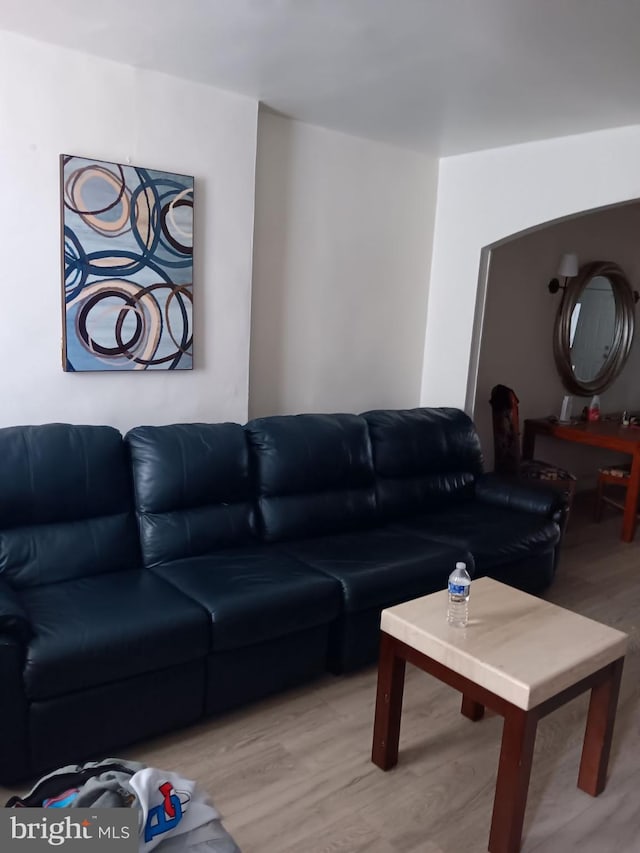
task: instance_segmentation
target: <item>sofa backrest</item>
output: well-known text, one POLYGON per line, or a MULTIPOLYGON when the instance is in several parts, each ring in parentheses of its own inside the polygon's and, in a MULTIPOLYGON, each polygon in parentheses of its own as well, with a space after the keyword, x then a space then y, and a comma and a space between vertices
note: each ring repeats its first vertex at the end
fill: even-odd
POLYGON ((482 473, 482 456, 479 439, 473 421, 462 411, 452 408, 417 408, 406 410, 378 410, 366 412, 362 416, 368 424, 376 476, 376 488, 378 508, 383 519, 391 519, 409 513, 417 513, 468 499, 473 495, 475 477, 482 473))
POLYGON ((260 418, 250 421, 246 426, 255 477, 262 536, 268 541, 311 536, 362 528, 375 522, 375 498, 373 465, 367 427, 363 418, 350 414, 303 414, 260 418))
POLYGON ((131 491, 130 470, 122 437, 117 430, 106 426, 83 426, 63 424, 48 424, 36 426, 19 426, 0 429, 0 576, 17 589, 140 566, 140 555, 131 491))
POLYGON ((177 559, 203 555, 225 547, 245 542, 253 537, 255 516, 249 471, 249 459, 246 438, 242 426, 233 423, 205 424, 191 423, 155 427, 145 426, 132 429, 124 438, 130 450, 134 483, 134 492, 144 563, 151 566, 177 559))

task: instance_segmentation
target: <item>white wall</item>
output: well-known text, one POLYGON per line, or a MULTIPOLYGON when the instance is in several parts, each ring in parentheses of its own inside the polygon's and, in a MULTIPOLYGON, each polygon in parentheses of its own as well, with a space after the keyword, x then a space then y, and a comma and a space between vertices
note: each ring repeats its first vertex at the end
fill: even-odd
POLYGON ((0 336, 3 357, 0 372, 0 425, 62 421, 111 424, 124 430, 136 424, 200 420, 245 420, 247 412, 250 305, 257 105, 254 101, 161 74, 139 70, 0 32, 0 233, 2 237, 0 336), (64 374, 61 367, 60 227, 58 154, 67 153, 195 175, 195 285, 194 371, 64 374))
POLYGON ((373 407, 401 407, 419 405, 437 162, 425 156, 296 122, 260 111, 258 137, 249 415, 319 411, 360 411, 373 407))
MULTIPOLYGON (((488 403, 493 385, 501 383, 513 388, 520 398, 520 419, 560 414, 562 399, 566 393, 555 365, 552 348, 554 321, 561 302, 561 292, 551 295, 546 285, 556 272, 561 255, 568 251, 576 251, 581 265, 596 260, 610 260, 620 264, 633 288, 640 290, 640 204, 634 203, 577 216, 514 239, 492 250, 488 281, 478 371, 476 400, 473 415, 478 427, 488 467, 493 465, 491 410, 488 403)), ((567 467, 584 480, 584 485, 590 485, 598 464, 617 458, 611 453, 540 438, 536 444, 536 457, 567 467)), ((620 376, 607 391, 600 394, 603 413, 624 410, 640 410, 640 315, 639 325, 630 357, 620 376)), ((573 414, 578 415, 589 399, 575 396, 573 414)))
MULTIPOLYGON (((442 159, 440 165, 421 397, 423 404, 465 406, 482 248, 528 228, 582 211, 640 197, 640 125, 502 148, 442 159)), ((469 410, 473 408, 473 393, 468 402, 469 410)))

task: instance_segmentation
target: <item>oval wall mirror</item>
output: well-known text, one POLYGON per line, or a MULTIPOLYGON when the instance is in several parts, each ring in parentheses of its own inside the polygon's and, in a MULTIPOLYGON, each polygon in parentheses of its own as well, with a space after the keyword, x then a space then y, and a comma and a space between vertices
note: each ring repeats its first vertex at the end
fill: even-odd
POLYGON ((572 393, 584 396, 600 393, 610 386, 624 366, 632 346, 635 318, 635 303, 634 292, 622 269, 612 262, 595 261, 581 267, 577 276, 567 284, 556 318, 554 333, 554 355, 557 368, 566 389, 572 393))

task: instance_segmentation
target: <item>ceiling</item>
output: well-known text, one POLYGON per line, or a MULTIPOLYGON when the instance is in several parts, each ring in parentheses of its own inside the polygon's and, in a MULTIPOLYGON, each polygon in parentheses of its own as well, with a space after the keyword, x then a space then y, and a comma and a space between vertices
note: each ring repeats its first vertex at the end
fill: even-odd
POLYGON ((640 122, 640 3, 635 0, 106 0, 0 0, 0 28, 143 68, 158 70, 256 98, 278 113, 340 131, 444 155, 640 122))

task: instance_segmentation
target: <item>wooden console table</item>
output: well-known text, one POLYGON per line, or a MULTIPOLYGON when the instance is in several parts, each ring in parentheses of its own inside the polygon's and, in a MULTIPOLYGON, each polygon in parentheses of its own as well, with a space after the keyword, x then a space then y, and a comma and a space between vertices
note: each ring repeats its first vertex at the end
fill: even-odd
POLYGON ((640 494, 640 429, 629 427, 622 427, 619 423, 605 420, 585 423, 581 422, 565 424, 543 419, 527 419, 524 423, 523 446, 523 459, 532 459, 534 455, 535 441, 538 434, 576 443, 599 447, 627 454, 633 457, 629 483, 627 488, 622 526, 621 539, 626 542, 633 541, 636 527, 638 502, 640 494))

